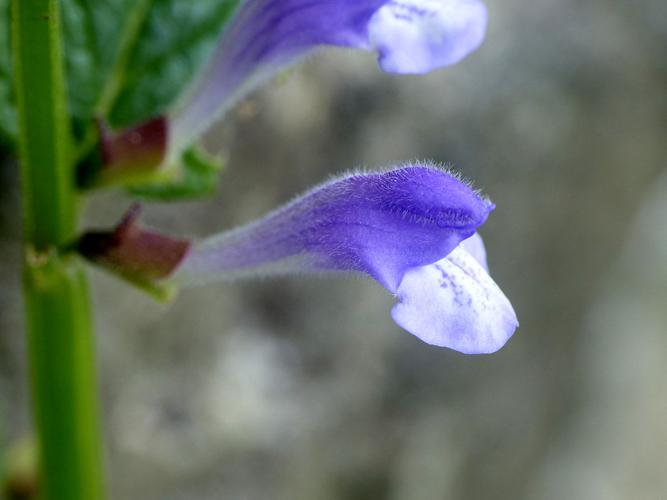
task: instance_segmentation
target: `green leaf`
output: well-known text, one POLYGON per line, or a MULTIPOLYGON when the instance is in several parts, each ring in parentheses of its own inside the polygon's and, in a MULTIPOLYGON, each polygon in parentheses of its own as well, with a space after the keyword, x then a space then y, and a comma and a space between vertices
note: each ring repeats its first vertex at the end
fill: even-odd
POLYGON ((87 0, 62 0, 62 15, 65 40, 65 54, 68 83, 70 111, 77 118, 88 119, 93 115, 104 91, 106 85, 116 68, 116 61, 120 55, 121 47, 125 39, 132 36, 131 29, 136 17, 143 15, 142 6, 146 2, 142 0, 107 0, 103 1, 87 0))
POLYGON ((177 179, 137 186, 129 188, 129 192, 136 197, 160 201, 176 201, 200 198, 211 196, 216 193, 219 182, 220 173, 225 166, 221 159, 210 155, 195 147, 191 147, 183 153, 177 174, 177 179))
POLYGON ((210 55, 218 38, 238 5, 240 0, 63 0, 67 70, 69 78, 70 102, 72 112, 77 118, 89 119, 94 115, 102 115, 113 127, 123 127, 143 121, 163 113, 187 86, 210 55))
POLYGON ((129 60, 122 88, 109 116, 109 123, 118 126, 139 122, 157 114, 174 101, 195 75, 210 55, 225 25, 238 6, 240 0, 199 0, 195 1, 155 0, 149 16, 141 31, 138 43, 129 60))
POLYGON ((15 140, 17 135, 17 121, 12 80, 11 63, 10 38, 10 15, 9 8, 10 4, 9 0, 0 0, 0 140, 4 140, 8 142, 15 140))

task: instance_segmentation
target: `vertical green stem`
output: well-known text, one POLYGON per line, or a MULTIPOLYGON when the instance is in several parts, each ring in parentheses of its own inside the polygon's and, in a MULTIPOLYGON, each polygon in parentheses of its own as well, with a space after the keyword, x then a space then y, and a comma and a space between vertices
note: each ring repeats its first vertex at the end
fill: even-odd
POLYGON ((97 500, 102 498, 103 481, 97 399, 97 377, 94 359, 94 344, 86 279, 77 259, 60 257, 56 249, 73 238, 76 228, 77 210, 63 69, 59 4, 58 0, 12 0, 12 28, 13 62, 19 119, 20 147, 26 252, 24 280, 28 334, 28 348, 35 421, 38 436, 40 456, 41 495, 44 500, 97 500))
POLYGON ((19 116, 19 130, 25 231, 26 239, 30 244, 39 249, 62 244, 72 237, 75 228, 76 196, 69 156, 70 145, 60 37, 59 6, 57 0, 12 0, 13 14, 13 60, 19 116))
POLYGON ((102 498, 102 472, 101 468, 93 337, 90 325, 91 320, 85 275, 77 262, 64 260, 56 255, 33 254, 28 256, 24 274, 27 319, 29 336, 28 342, 35 416, 40 446, 40 474, 43 500, 97 500, 102 498))

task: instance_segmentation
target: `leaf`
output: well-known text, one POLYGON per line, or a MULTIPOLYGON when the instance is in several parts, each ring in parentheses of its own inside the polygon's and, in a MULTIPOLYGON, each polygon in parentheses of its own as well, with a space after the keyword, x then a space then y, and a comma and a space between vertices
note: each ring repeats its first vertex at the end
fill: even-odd
POLYGON ((210 55, 224 27, 239 4, 239 0, 201 0, 195 1, 155 0, 149 16, 140 34, 140 40, 128 63, 125 76, 125 83, 108 118, 112 125, 126 125, 146 119, 158 113, 174 101, 195 75, 210 55))
POLYGON ((71 110, 76 117, 89 119, 96 114, 103 116, 113 127, 123 127, 146 120, 162 113, 171 105, 190 82, 211 53, 216 41, 238 5, 239 0, 97 0, 63 0, 63 15, 66 45, 66 61, 69 80, 71 110))
POLYGON ((9 0, 0 0, 0 138, 9 141, 15 140, 17 133, 17 120, 14 102, 14 97, 11 68, 10 33, 9 25, 10 23, 10 4, 9 0))
POLYGON ((147 184, 129 188, 129 192, 136 197, 161 201, 176 201, 206 197, 215 194, 219 183, 220 172, 225 167, 220 158, 214 157, 192 146, 182 156, 178 172, 179 178, 172 180, 147 184))
POLYGON ((130 30, 131 24, 136 17, 142 15, 141 6, 146 1, 118 0, 62 0, 62 26, 64 37, 66 72, 67 70, 70 109, 73 115, 78 118, 87 119, 91 117, 114 70, 123 40, 131 35, 130 30))

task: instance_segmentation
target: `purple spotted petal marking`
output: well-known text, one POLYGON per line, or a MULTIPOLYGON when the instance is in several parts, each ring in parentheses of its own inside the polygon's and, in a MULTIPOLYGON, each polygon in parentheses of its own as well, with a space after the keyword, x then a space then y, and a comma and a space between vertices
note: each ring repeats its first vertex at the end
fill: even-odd
POLYGON ((433 345, 447 347, 466 354, 492 353, 504 346, 519 324, 510 302, 485 270, 462 244, 441 260, 433 264, 411 269, 404 275, 396 294, 399 301, 392 310, 392 316, 396 323, 425 342, 433 345))
POLYGON ((395 73, 425 73, 435 68, 455 64, 479 47, 484 38, 487 21, 487 14, 485 6, 477 0, 393 0, 386 3, 371 19, 369 26, 369 37, 371 45, 378 53, 380 65, 384 71, 395 73))

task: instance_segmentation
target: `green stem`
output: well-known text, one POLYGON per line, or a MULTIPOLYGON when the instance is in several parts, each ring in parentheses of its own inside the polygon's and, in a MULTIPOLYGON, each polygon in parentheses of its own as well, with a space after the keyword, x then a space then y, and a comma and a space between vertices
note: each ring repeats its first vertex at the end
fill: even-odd
POLYGON ((98 420, 94 351, 94 340, 90 327, 91 321, 86 277, 79 263, 73 257, 61 258, 57 255, 34 254, 28 256, 24 276, 29 342, 29 354, 36 425, 40 444, 40 471, 42 498, 46 500, 97 500, 102 498, 102 475, 98 420))
POLYGON ((24 228, 26 240, 39 249, 62 244, 72 237, 75 229, 76 200, 69 155, 70 145, 60 39, 59 6, 56 0, 12 0, 13 12, 13 59, 19 120, 19 148, 21 157, 24 209, 24 228))
POLYGON ((12 26, 13 60, 19 122, 19 145, 22 179, 26 257, 24 267, 24 287, 29 358, 35 421, 40 451, 41 496, 45 500, 98 500, 102 498, 103 481, 97 395, 97 377, 94 359, 94 344, 85 274, 76 258, 59 257, 57 249, 74 239, 77 219, 77 206, 63 70, 59 0, 12 0, 12 26))

